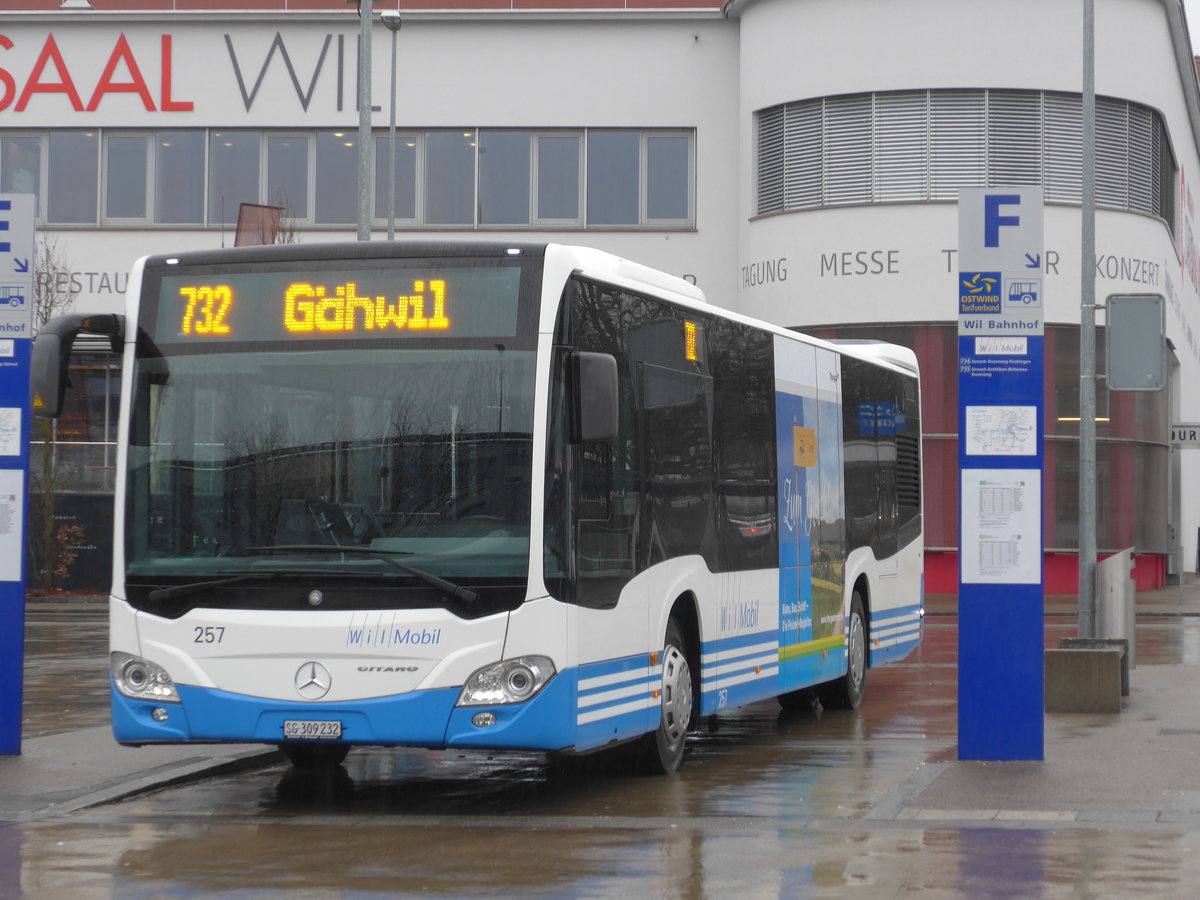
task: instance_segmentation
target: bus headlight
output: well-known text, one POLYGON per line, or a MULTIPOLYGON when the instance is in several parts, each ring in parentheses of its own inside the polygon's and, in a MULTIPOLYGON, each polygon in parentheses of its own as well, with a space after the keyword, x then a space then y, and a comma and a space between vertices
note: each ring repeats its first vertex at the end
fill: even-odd
POLYGON ((120 693, 131 698, 176 703, 181 702, 172 679, 162 667, 148 660, 120 652, 112 652, 110 658, 110 669, 115 686, 120 693))
POLYGON ((475 706, 520 703, 532 698, 555 676, 556 670, 551 660, 543 656, 526 656, 503 661, 484 667, 476 671, 467 679, 457 702, 457 706, 475 706))

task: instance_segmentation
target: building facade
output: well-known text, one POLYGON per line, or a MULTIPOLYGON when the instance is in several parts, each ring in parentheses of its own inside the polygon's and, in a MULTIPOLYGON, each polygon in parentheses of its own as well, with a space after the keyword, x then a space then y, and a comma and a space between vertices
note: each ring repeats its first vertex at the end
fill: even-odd
MULTIPOLYGON (((1077 547, 1082 23, 1076 0, 1021 0, 969 4, 956 0, 441 0, 385 0, 375 8, 401 11, 400 31, 374 26, 371 45, 373 240, 420 231, 467 239, 517 232, 524 238, 593 245, 693 279, 715 304, 829 337, 885 337, 915 348, 924 372, 925 515, 929 590, 954 590, 957 540, 957 194, 960 187, 1040 184, 1045 192, 1046 425, 1045 534, 1047 591, 1074 591, 1077 547), (394 47, 397 78, 394 112, 390 89, 394 47)), ((43 247, 53 252, 38 277, 82 311, 120 311, 132 261, 143 254, 231 245, 243 203, 282 208, 285 240, 355 240, 357 214, 359 21, 353 4, 328 0, 159 0, 12 0, 0 14, 0 192, 37 193, 43 247)), ((1142 587, 1197 568, 1200 461, 1169 445, 1170 424, 1200 421, 1200 274, 1195 238, 1200 98, 1180 0, 1096 0, 1097 293, 1148 292, 1165 296, 1173 369, 1166 393, 1098 393, 1099 545, 1102 552, 1135 547, 1142 587)), ((73 415, 59 426, 68 492, 101 510, 110 487, 114 362, 99 355, 82 359, 73 415)))

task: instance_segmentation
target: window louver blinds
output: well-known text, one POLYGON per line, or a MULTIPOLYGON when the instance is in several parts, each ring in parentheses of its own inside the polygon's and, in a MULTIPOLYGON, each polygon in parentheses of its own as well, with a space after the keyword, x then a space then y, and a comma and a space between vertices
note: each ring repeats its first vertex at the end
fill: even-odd
MULTIPOLYGON (((1047 201, 1080 203, 1082 123, 1080 96, 1067 93, 980 89, 887 92, 815 98, 772 107, 757 113, 757 214, 857 204, 956 200, 960 188, 994 185, 1043 185, 1047 201)), ((1132 102, 1097 97, 1097 204, 1158 216, 1175 229, 1173 182, 1177 171, 1162 118, 1156 111, 1132 102)))

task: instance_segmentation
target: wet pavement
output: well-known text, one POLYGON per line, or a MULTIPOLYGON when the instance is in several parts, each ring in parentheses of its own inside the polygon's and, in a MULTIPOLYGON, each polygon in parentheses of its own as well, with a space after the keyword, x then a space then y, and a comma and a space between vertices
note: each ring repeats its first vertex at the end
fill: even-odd
POLYGON ((108 629, 106 601, 88 598, 71 601, 28 600, 27 604, 25 650, 26 654, 25 691, 22 726, 22 740, 108 724, 107 683, 106 664, 108 629))
MULTIPOLYGON (((919 891, 931 897, 1193 897, 1200 873, 1200 589, 1139 594, 1136 669, 1121 714, 1047 715, 1045 762, 973 763, 956 761, 956 624, 952 599, 931 598, 926 642, 904 663, 869 672, 866 700, 858 713, 782 713, 774 703, 760 703, 706 722, 679 774, 665 779, 630 776, 619 758, 592 757, 564 765, 541 756, 358 748, 330 778, 301 775, 256 747, 230 759, 227 748, 117 748, 108 734, 103 605, 30 603, 24 757, 0 759, 0 897, 39 898, 489 896, 608 898, 640 894, 678 898, 900 896, 919 891), (59 771, 58 800, 39 806, 17 799, 45 801, 54 786, 13 784, 33 766, 43 779, 59 771), (71 800, 79 766, 95 769, 91 784, 71 800), (114 757, 122 768, 106 785, 95 781, 114 757)), ((1071 600, 1048 602, 1046 645, 1076 633, 1071 600)))

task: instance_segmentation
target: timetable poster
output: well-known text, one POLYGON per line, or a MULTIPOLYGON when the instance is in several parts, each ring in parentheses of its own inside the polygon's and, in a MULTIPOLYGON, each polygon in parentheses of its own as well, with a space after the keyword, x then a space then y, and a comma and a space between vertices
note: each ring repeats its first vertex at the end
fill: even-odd
POLYGON ((962 582, 967 583, 998 584, 1040 584, 1042 575, 1041 522, 1041 471, 1036 469, 964 469, 961 474, 962 520, 962 582))

